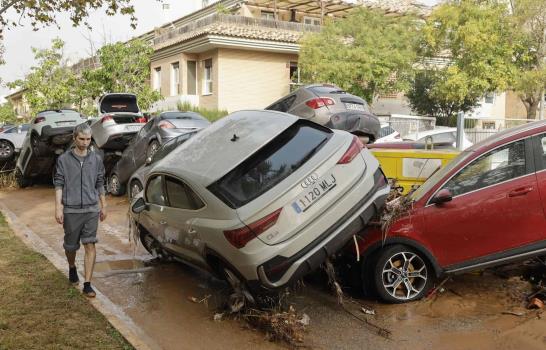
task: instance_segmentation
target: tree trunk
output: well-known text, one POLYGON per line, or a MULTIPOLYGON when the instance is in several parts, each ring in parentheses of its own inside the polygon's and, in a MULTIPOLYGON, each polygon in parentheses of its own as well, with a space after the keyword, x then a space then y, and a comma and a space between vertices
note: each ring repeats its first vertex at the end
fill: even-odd
POLYGON ((540 101, 541 100, 535 99, 534 99, 527 104, 526 103, 527 115, 527 119, 536 119, 536 115, 540 101))

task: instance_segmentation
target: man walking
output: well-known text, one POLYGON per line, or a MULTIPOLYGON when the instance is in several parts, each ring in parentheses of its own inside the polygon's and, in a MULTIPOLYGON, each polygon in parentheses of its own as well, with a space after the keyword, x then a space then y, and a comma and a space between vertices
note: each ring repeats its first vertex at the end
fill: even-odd
POLYGON ((73 136, 75 147, 66 151, 57 159, 56 172, 54 177, 55 193, 55 217, 57 222, 63 226, 65 232, 63 245, 69 266, 69 281, 74 284, 80 282, 75 265, 76 252, 80 247, 80 240, 84 247, 85 252, 84 265, 85 279, 83 293, 89 297, 95 297, 96 294, 90 283, 92 277, 96 255, 95 244, 97 240, 96 234, 99 220, 103 221, 107 217, 104 184, 104 166, 102 158, 95 152, 88 150, 91 140, 91 129, 88 124, 84 123, 77 126, 74 130, 73 136))

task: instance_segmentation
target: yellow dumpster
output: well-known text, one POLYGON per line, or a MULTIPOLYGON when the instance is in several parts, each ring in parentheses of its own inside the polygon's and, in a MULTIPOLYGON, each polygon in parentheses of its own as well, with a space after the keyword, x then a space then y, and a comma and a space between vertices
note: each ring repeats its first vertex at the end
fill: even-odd
POLYGON ((444 166, 457 156, 461 152, 454 150, 432 150, 410 149, 386 149, 379 148, 375 149, 369 149, 378 160, 384 172, 388 179, 396 183, 402 193, 406 194, 415 186, 420 186, 431 175, 438 169, 444 166))

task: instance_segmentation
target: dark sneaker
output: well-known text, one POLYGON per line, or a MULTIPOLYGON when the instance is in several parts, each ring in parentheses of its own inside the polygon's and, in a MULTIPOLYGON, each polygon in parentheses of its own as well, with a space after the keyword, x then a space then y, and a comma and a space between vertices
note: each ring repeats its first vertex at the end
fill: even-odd
POLYGON ((69 267, 69 279, 70 283, 75 284, 76 284, 79 282, 79 278, 78 276, 76 267, 69 267))
POLYGON ((91 286, 90 282, 85 282, 84 285, 83 290, 83 294, 86 296, 91 298, 96 296, 96 294, 92 287, 91 286))

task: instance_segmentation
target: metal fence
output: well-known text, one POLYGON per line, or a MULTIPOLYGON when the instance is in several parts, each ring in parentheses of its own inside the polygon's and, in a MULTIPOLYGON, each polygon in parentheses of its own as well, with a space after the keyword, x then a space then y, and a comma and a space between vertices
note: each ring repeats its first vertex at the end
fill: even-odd
POLYGON ((500 131, 535 121, 537 119, 519 119, 489 118, 464 118, 464 129, 467 139, 473 143, 476 143, 484 140, 500 131))
POLYGON ((407 135, 416 133, 428 130, 431 130, 435 128, 436 119, 429 117, 402 115, 392 114, 391 116, 379 117, 380 122, 384 125, 386 124, 390 125, 393 129, 400 133, 400 136, 403 138, 407 135))

